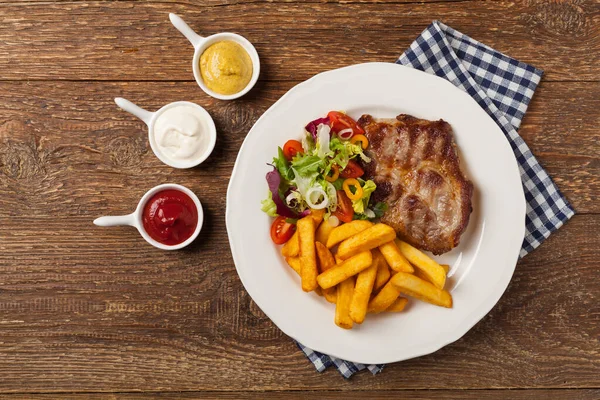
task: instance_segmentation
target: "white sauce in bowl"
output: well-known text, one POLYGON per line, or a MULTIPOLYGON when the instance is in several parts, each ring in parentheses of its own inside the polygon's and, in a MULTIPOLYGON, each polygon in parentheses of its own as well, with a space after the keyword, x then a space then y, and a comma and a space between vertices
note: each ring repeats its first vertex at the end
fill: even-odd
POLYGON ((158 115, 154 122, 152 132, 157 149, 167 158, 175 161, 184 162, 195 160, 202 156, 207 150, 211 140, 209 130, 209 124, 203 111, 191 105, 178 104, 166 109, 158 115))

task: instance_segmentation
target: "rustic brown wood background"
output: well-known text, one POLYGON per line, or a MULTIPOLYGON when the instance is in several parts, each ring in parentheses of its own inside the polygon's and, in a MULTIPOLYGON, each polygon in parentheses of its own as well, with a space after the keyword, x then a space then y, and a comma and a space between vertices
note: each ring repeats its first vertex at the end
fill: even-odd
POLYGON ((478 399, 600 399, 600 37, 600 5, 599 1, 561 0, 475 1, 471 0, 289 1, 47 1, 9 0, 0 2, 0 395, 15 398, 139 398, 145 391, 164 398, 276 398, 287 395, 353 398, 478 399), (254 304, 239 281, 230 254, 224 219, 226 188, 239 146, 255 120, 289 88, 319 72, 361 62, 394 60, 434 18, 546 72, 520 132, 579 213, 541 247, 518 264, 511 285, 495 308, 461 340, 429 356, 390 365, 377 377, 363 372, 346 381, 333 369, 320 374, 254 304), (208 217, 199 240, 189 250, 168 253, 151 248, 130 228, 101 229, 90 224, 96 216, 130 212, 146 189, 164 182, 177 182, 192 188, 202 200, 208 217), (214 117, 220 134, 215 151, 203 167, 182 171, 163 166, 149 149, 144 124, 118 109, 112 100, 121 95, 151 110, 174 100, 189 100, 205 106, 214 117), (176 12, 201 34, 236 31, 253 41, 262 59, 262 77, 253 91, 241 100, 226 102, 210 99, 196 86, 191 71, 192 46, 169 24, 168 12, 176 12))

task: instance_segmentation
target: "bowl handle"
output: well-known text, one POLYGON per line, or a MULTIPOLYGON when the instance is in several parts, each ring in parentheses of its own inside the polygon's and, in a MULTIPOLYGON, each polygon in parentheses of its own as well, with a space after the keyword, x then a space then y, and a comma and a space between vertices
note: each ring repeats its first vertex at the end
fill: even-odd
POLYGON ((169 13, 169 18, 174 27, 187 38, 194 47, 194 48, 198 48, 204 40, 204 38, 196 33, 194 30, 177 15, 173 13, 169 13))
POLYGON ((136 227, 135 213, 131 213, 133 214, 118 216, 105 216, 97 218, 93 222, 95 225, 104 227, 117 226, 127 225, 136 227))
POLYGON ((128 100, 117 96, 114 100, 118 107, 142 120, 147 125, 149 125, 153 114, 155 114, 140 107, 128 100))

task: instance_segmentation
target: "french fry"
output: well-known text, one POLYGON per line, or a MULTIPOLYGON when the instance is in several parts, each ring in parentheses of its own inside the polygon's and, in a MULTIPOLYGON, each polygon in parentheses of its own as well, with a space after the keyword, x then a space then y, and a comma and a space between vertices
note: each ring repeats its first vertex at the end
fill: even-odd
POLYGON ((314 220, 308 216, 297 221, 297 229, 299 241, 301 267, 301 274, 302 288, 305 292, 309 292, 317 288, 317 280, 316 278, 318 274, 314 235, 315 237, 314 220))
POLYGON ((396 231, 391 227, 384 224, 378 223, 356 234, 340 243, 337 254, 341 259, 346 259, 361 252, 370 250, 395 239, 396 237, 396 231))
POLYGON ((391 276, 388 265, 380 251, 377 249, 373 249, 372 252, 374 260, 373 262, 377 264, 377 273, 373 289, 373 291, 377 291, 383 287, 387 282, 391 276))
MULTIPOLYGON (((298 231, 296 230, 293 235, 282 247, 281 253, 285 257, 297 257, 299 254, 299 244, 298 231)), ((318 227, 322 220, 323 220, 324 212, 323 210, 312 210, 309 216, 315 222, 314 227, 318 227)))
POLYGON ((395 271, 409 272, 411 273, 415 271, 408 261, 402 254, 397 246, 393 240, 380 246, 379 245, 379 249, 391 269, 395 271))
POLYGON ((285 259, 289 266, 300 276, 301 276, 301 263, 299 257, 286 257, 285 259))
POLYGON ((377 272, 377 263, 373 262, 370 267, 360 272, 357 276, 349 313, 350 317, 355 323, 360 324, 364 321, 367 311, 367 309, 377 272))
POLYGON ((422 279, 428 282, 432 283, 434 283, 430 281, 428 276, 425 275, 420 269, 416 269, 413 274, 421 279, 422 279))
POLYGON ((372 263, 372 256, 370 251, 365 251, 350 258, 330 269, 318 275, 317 280, 318 284, 324 289, 332 287, 342 282, 368 268, 372 263))
POLYGON ((314 227, 315 229, 320 225, 323 220, 325 212, 324 208, 319 210, 311 209, 309 216, 313 219, 314 223, 314 227))
POLYGON ((399 297, 384 311, 389 312, 402 312, 408 302, 408 299, 403 297, 399 297))
POLYGON ((299 253, 299 246, 298 231, 296 231, 293 235, 282 247, 281 251, 283 256, 286 257, 297 257, 299 253))
POLYGON ((324 272, 336 266, 336 262, 334 257, 330 250, 326 246, 320 242, 315 242, 315 246, 318 263, 320 273, 324 272))
MULTIPOLYGON (((341 260, 337 255, 335 257, 336 265, 342 264, 344 261, 345 260, 341 260)), ((335 296, 335 301, 333 301, 333 303, 337 302, 337 291, 336 289, 335 296)), ((337 289, 339 286, 340 285, 335 285, 337 286, 332 287, 337 289)), ((331 294, 330 297, 333 297, 331 294)))
POLYGON ((379 313, 384 311, 391 305, 396 301, 400 294, 400 290, 393 286, 390 281, 385 285, 373 299, 371 299, 368 305, 368 313, 379 313))
POLYGON ((316 237, 316 241, 321 243, 324 245, 326 245, 331 232, 336 228, 329 223, 330 222, 323 220, 317 229, 315 237, 316 237))
POLYGON ((373 226, 373 223, 368 221, 362 220, 355 220, 348 223, 340 225, 331 231, 326 244, 328 248, 332 248, 337 244, 370 227, 373 226))
POLYGON ((335 322, 340 328, 351 329, 356 324, 363 323, 367 313, 402 312, 408 303, 408 299, 399 295, 403 294, 435 305, 452 308, 452 298, 449 292, 443 289, 450 266, 443 264, 439 264, 422 252, 410 245, 396 238, 395 231, 390 226, 380 223, 374 224, 368 221, 358 220, 333 228, 328 222, 323 221, 324 214, 323 210, 312 210, 310 214, 298 220, 295 233, 282 248, 282 254, 289 265, 301 278, 303 291, 312 291, 336 305, 335 322), (338 245, 335 256, 330 249, 338 245))
POLYGON ((419 250, 409 244, 397 239, 396 243, 400 251, 412 265, 423 273, 427 278, 426 280, 434 284, 438 289, 443 289, 446 281, 446 272, 439 264, 419 250))
MULTIPOLYGON (((321 273, 330 269, 336 266, 336 262, 333 256, 328 248, 322 243, 317 241, 315 243, 315 247, 317 256, 319 271, 321 273)), ((335 286, 327 289, 322 289, 323 293, 328 301, 335 298, 336 289, 335 286)))
MULTIPOLYGON (((431 283, 434 283, 430 281, 428 276, 423 272, 419 269, 418 268, 414 270, 414 275, 422 279, 431 283)), ((440 265, 444 270, 446 274, 447 275, 449 271, 449 266, 445 264, 440 264, 440 265)))
POLYGON ((323 294, 326 300, 332 304, 336 304, 337 302, 337 289, 339 285, 337 285, 329 289, 321 289, 323 290, 323 294))
POLYGON ((432 304, 444 307, 451 308, 452 306, 452 298, 449 292, 439 288, 428 282, 408 273, 399 272, 390 280, 390 284, 402 293, 407 295, 432 304))
MULTIPOLYGON (((318 295, 323 296, 329 301, 335 303, 335 288, 325 289, 321 289, 318 285, 315 291, 318 295), (326 291, 329 293, 329 296, 325 296, 326 291)), ((299 257, 289 257, 285 260, 291 268, 301 277, 301 262, 299 257)), ((335 266, 335 263, 332 255, 331 258, 335 266)))
POLYGON ((354 289, 354 277, 352 276, 339 284, 337 288, 337 297, 335 317, 335 323, 340 327, 346 329, 352 329, 353 322, 349 315, 350 307, 354 289))

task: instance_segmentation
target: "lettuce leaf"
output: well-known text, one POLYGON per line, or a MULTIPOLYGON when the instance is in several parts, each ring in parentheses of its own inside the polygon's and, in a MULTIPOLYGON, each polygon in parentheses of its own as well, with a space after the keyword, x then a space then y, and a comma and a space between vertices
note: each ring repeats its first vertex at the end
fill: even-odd
POLYGON ((315 141, 311 135, 309 134, 305 134, 302 139, 301 142, 304 152, 304 153, 309 154, 313 152, 316 146, 315 141))
POLYGON ((292 162, 292 167, 296 172, 302 176, 306 177, 320 172, 321 169, 323 169, 325 163, 323 159, 315 155, 297 155, 292 162))
POLYGON ((378 202, 372 209, 375 214, 376 219, 377 218, 381 218, 384 213, 388 210, 388 206, 387 203, 383 202, 378 202))
POLYGON ((341 168, 339 169, 344 169, 347 165, 349 160, 356 157, 357 155, 366 162, 370 162, 370 159, 365 155, 361 146, 357 144, 353 144, 348 141, 343 141, 336 137, 330 140, 330 145, 331 155, 335 154, 334 158, 328 159, 331 161, 325 170, 327 174, 332 164, 336 164, 341 168))
POLYGON ((262 204, 261 210, 271 217, 275 217, 278 215, 277 212, 277 206, 273 200, 272 199, 271 193, 269 191, 269 197, 261 201, 261 206, 262 204))
POLYGON ((330 154, 330 134, 331 128, 327 125, 319 125, 317 132, 316 149, 316 154, 319 158, 324 159, 330 154))
MULTIPOLYGON (((383 202, 379 202, 371 209, 370 210, 371 212, 372 211, 375 216, 374 217, 370 217, 363 213, 364 214, 359 214, 355 213, 353 217, 354 220, 369 220, 381 218, 385 211, 387 211, 388 207, 387 203, 383 202)), ((369 210, 367 208, 366 212, 369 210)))
POLYGON ((337 180, 332 183, 336 190, 338 190, 338 191, 343 189, 343 185, 344 179, 342 178, 338 178, 337 180))
POLYGON ((273 158, 273 165, 277 170, 283 179, 289 181, 293 179, 293 173, 291 170, 289 162, 285 156, 281 147, 278 147, 278 156, 273 158))
POLYGON ((377 186, 372 180, 364 181, 360 180, 363 182, 360 182, 363 190, 363 194, 361 198, 357 200, 352 200, 352 205, 355 212, 359 214, 363 214, 368 206, 371 194, 374 192, 377 186))

